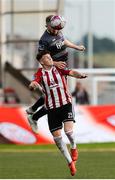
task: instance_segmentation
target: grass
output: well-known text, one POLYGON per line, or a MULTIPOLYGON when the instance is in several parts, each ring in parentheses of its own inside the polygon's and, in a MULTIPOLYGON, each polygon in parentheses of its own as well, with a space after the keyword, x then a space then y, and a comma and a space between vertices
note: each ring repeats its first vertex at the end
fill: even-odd
POLYGON ((77 163, 77 170, 78 170, 77 174, 73 177, 70 174, 65 160, 55 146, 56 145, 25 145, 27 146, 21 145, 0 145, 0 179, 69 179, 73 178, 77 179, 114 179, 115 177, 115 143, 98 143, 96 144, 82 144, 78 145, 79 153, 79 159, 77 163))

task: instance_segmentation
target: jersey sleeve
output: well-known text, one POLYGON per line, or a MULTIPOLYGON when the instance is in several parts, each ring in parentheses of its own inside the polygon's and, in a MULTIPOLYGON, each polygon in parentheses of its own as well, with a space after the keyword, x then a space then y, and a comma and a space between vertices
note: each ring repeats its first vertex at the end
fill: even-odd
POLYGON ((60 30, 59 34, 63 40, 65 40, 65 36, 64 35, 60 30))
POLYGON ((48 49, 48 43, 46 41, 40 40, 38 44, 38 52, 43 51, 48 49))
POLYGON ((64 75, 69 75, 69 74, 71 70, 67 68, 61 69, 57 68, 59 72, 60 72, 64 75))
POLYGON ((37 72, 34 74, 32 82, 33 81, 35 81, 40 84, 41 83, 42 75, 41 68, 39 68, 37 72))

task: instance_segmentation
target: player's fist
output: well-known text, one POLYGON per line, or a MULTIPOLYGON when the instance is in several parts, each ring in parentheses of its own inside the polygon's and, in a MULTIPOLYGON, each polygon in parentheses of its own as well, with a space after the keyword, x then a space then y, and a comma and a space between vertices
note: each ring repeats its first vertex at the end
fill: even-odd
POLYGON ((80 74, 79 78, 82 79, 83 78, 87 78, 88 75, 84 73, 80 74))
POLYGON ((34 90, 38 87, 38 83, 36 81, 32 81, 29 86, 29 88, 32 92, 34 90))
POLYGON ((81 45, 79 47, 80 52, 81 51, 85 51, 85 46, 81 45))

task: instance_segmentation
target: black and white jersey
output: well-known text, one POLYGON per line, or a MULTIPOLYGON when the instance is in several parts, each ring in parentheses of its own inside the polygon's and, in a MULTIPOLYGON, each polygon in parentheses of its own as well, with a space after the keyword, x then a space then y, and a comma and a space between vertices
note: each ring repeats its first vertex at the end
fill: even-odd
POLYGON ((68 54, 66 45, 64 43, 64 37, 61 31, 58 31, 60 32, 56 35, 53 35, 51 34, 46 30, 42 36, 39 42, 38 49, 38 51, 48 50, 50 52, 51 56, 54 61, 67 61, 68 59, 68 54))

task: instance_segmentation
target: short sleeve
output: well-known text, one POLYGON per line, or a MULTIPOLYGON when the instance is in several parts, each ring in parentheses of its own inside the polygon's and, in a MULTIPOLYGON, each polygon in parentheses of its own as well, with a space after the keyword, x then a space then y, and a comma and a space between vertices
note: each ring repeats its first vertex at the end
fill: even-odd
POLYGON ((69 75, 69 74, 71 70, 67 68, 63 69, 61 69, 57 68, 59 72, 60 72, 64 75, 69 75))
POLYGON ((33 81, 35 81, 40 84, 41 83, 42 75, 41 68, 39 68, 37 72, 34 74, 32 82, 33 81))
POLYGON ((65 36, 64 35, 60 30, 59 34, 63 40, 65 40, 65 36))
POLYGON ((48 45, 46 41, 40 40, 38 44, 38 51, 43 51, 48 49, 48 45))

